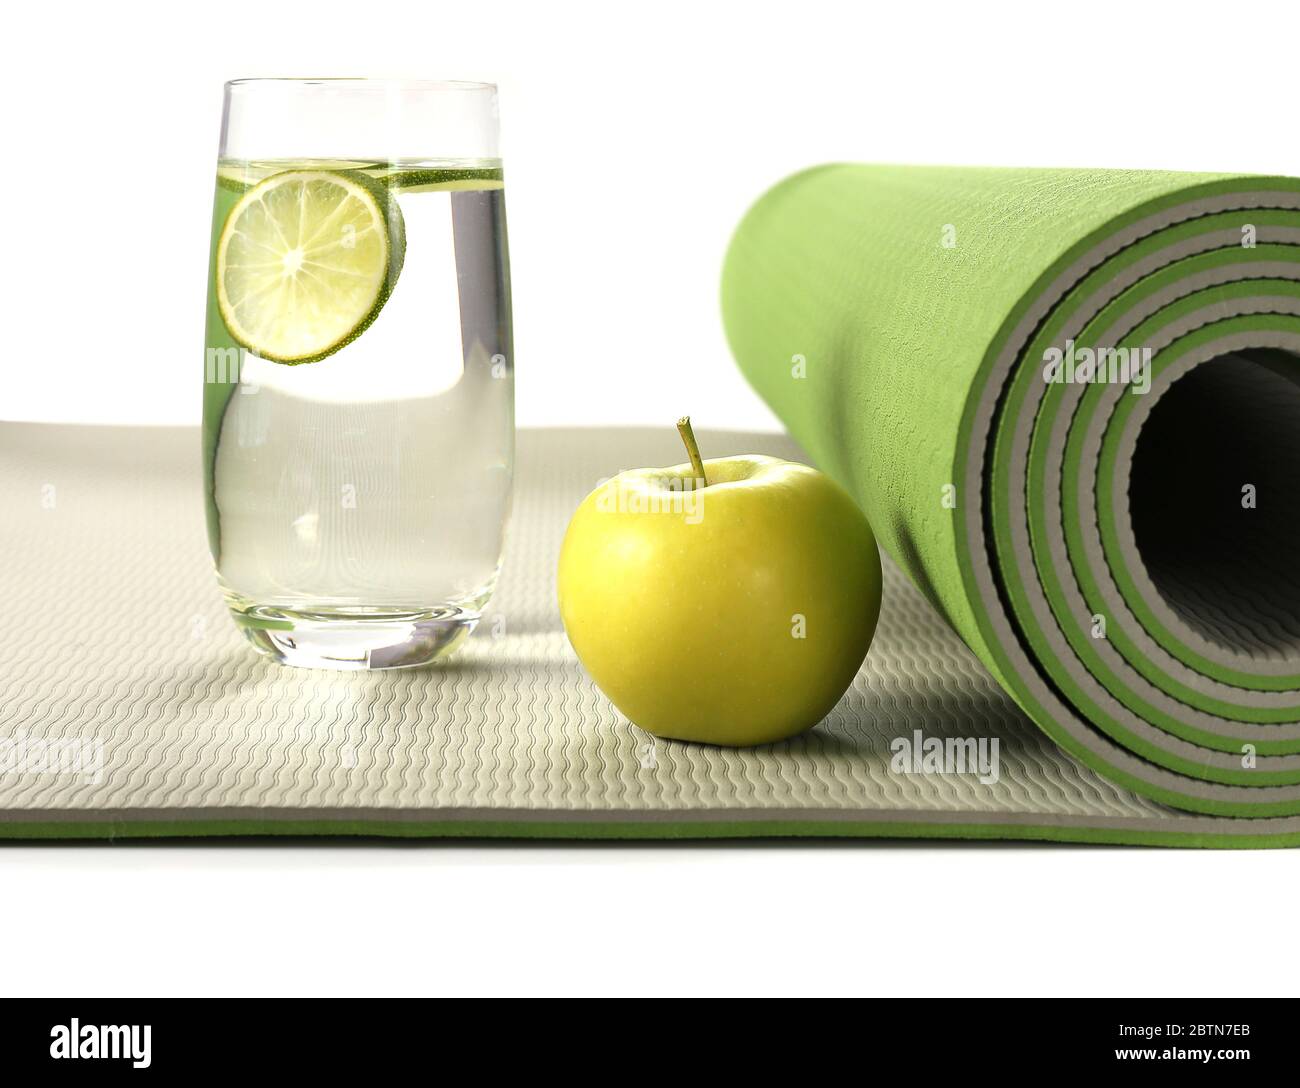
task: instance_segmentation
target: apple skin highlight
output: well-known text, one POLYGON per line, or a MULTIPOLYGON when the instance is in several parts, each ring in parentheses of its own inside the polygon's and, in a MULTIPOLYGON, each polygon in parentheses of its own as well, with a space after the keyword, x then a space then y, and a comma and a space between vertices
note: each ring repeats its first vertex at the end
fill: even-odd
POLYGON ((816 469, 770 457, 753 455, 703 461, 709 485, 703 487, 692 464, 624 472, 589 494, 574 514, 561 547, 557 586, 561 615, 572 646, 597 686, 632 723, 659 737, 738 747, 782 740, 812 728, 831 711, 854 678, 870 646, 880 612, 882 577, 876 540, 864 516, 842 488, 816 469))

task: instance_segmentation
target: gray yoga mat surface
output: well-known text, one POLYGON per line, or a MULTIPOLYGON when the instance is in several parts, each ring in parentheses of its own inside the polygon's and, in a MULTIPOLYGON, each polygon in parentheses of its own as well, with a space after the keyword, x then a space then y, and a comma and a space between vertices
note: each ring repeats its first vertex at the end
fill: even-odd
MULTIPOLYGON (((520 433, 516 501, 501 582, 486 619, 459 655, 440 667, 380 673, 337 673, 281 668, 255 655, 229 621, 213 578, 204 531, 197 431, 0 424, 0 826, 0 836, 18 838, 259 834, 641 838, 773 836, 880 836, 1032 839, 1184 845, 1286 845, 1300 841, 1298 819, 1230 819, 1183 814, 1124 791, 1073 761, 1026 719, 901 573, 886 561, 884 613, 869 658, 838 708, 812 732, 791 741, 747 751, 656 741, 622 719, 586 677, 566 641, 554 598, 554 568, 562 533, 577 502, 601 479, 621 469, 681 460, 674 430, 526 430, 520 433), (926 738, 998 739, 999 780, 983 783, 974 775, 891 771, 891 740, 918 732, 926 738), (101 772, 55 773, 14 764, 52 741, 100 743, 101 772)), ((805 459, 787 437, 703 432, 702 445, 710 457, 749 451, 805 459)))

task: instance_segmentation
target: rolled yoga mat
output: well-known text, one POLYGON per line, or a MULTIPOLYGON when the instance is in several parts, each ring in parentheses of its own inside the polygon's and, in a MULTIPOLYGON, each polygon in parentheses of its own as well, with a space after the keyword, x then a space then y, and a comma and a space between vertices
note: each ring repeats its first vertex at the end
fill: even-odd
POLYGON ((1286 834, 1300 808, 1300 382, 1300 181, 1291 178, 1157 172, 829 165, 794 175, 763 196, 738 228, 726 260, 722 296, 727 333, 740 368, 818 464, 846 486, 866 511, 881 543, 1021 708, 1060 746, 1106 779, 1176 809, 1225 817, 1245 835, 1286 834))

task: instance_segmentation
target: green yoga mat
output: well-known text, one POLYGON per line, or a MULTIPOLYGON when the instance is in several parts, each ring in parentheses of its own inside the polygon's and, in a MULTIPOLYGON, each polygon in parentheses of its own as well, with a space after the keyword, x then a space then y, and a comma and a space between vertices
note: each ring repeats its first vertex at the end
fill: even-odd
MULTIPOLYGON (((358 673, 280 667, 253 653, 230 620, 215 582, 204 529, 201 445, 197 430, 0 423, 0 600, 0 838, 343 834, 372 836, 660 839, 779 836, 998 838, 1191 846, 1282 846, 1300 843, 1300 818, 1239 819, 1181 812, 1122 788, 1071 757, 1033 726, 894 563, 884 560, 884 603, 872 651, 840 704, 813 730, 780 744, 733 750, 654 739, 619 715, 586 676, 563 633, 555 596, 556 558, 570 514, 596 482, 625 466, 670 464, 681 454, 673 428, 520 430, 514 510, 500 582, 484 620, 457 655, 438 667, 358 673), (996 757, 994 774, 948 773, 897 759, 898 744, 918 737, 950 747, 970 740, 996 757)), ((745 451, 805 461, 809 455, 785 435, 701 431, 701 446, 718 456, 745 451)))
POLYGON ((866 510, 883 546, 1030 718, 1066 751, 1107 779, 1138 794, 1185 811, 1233 818, 1244 834, 1285 833, 1300 809, 1300 584, 1295 543, 1300 515, 1300 182, 1291 178, 1158 172, 828 165, 794 175, 764 195, 739 227, 726 260, 722 294, 727 333, 742 370, 819 465, 843 483, 866 510))

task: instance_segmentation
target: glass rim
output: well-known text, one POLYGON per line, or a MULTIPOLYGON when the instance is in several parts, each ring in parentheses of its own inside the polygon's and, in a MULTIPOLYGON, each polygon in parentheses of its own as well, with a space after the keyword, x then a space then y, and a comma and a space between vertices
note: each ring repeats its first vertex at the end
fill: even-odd
POLYGON ((419 90, 497 91, 497 84, 484 81, 448 80, 371 77, 245 77, 228 80, 225 84, 226 88, 265 86, 312 86, 319 85, 381 88, 419 90))

